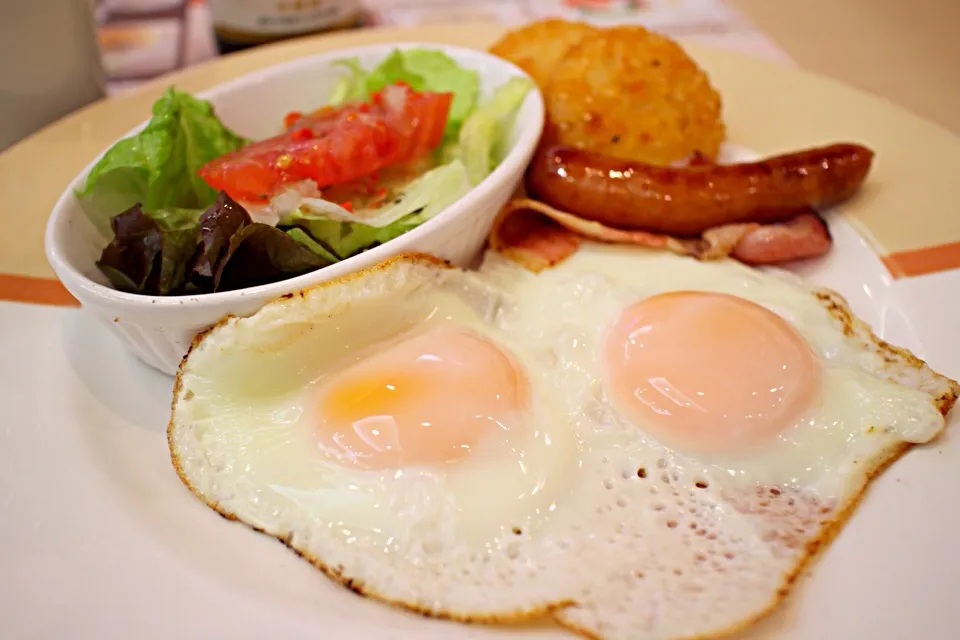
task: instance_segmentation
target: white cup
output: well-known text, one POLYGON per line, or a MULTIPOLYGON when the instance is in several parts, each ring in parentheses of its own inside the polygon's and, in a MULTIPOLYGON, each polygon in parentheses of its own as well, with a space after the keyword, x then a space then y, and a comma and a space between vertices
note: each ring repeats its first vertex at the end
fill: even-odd
POLYGON ((0 150, 5 148, 65 115, 105 95, 105 78, 96 36, 97 32, 93 0, 2 0, 0 4, 0 122, 0 150))

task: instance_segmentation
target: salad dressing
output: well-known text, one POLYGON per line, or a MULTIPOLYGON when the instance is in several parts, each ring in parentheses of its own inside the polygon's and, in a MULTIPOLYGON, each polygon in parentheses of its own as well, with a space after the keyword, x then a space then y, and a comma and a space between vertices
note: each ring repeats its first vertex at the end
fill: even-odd
POLYGON ((97 264, 116 289, 132 293, 162 296, 213 293, 280 281, 334 264, 389 241, 425 223, 459 199, 494 170, 508 148, 513 118, 533 85, 527 77, 514 77, 481 99, 478 74, 436 49, 396 49, 372 69, 364 69, 355 58, 333 63, 343 71, 326 103, 306 113, 289 113, 278 136, 252 142, 227 127, 218 118, 211 104, 171 87, 156 102, 144 130, 113 145, 95 165, 77 194, 81 207, 108 242, 97 264))

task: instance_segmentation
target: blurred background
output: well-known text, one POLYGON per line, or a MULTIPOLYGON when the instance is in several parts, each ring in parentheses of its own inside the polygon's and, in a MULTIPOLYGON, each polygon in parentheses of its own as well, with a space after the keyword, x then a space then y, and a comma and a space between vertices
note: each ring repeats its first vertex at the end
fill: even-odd
MULTIPOLYGON (((644 23, 676 36, 685 35, 715 36, 746 30, 746 25, 720 0, 486 0, 471 2, 459 0, 165 0, 103 0, 97 4, 101 23, 98 36, 108 81, 107 92, 121 91, 146 79, 238 48, 233 41, 224 42, 224 36, 239 35, 235 40, 265 42, 283 36, 337 29, 387 25, 408 26, 439 22, 494 21, 507 24, 515 24, 550 15, 588 19, 600 22, 623 21, 644 23)), ((777 50, 772 44, 766 43, 771 51, 777 50)))
POLYGON ((789 60, 785 54, 720 0, 401 0, 0 0, 0 58, 6 62, 0 68, 0 150, 5 148, 47 124, 102 97, 125 92, 150 79, 228 53, 290 37, 375 26, 409 26, 446 22, 486 21, 512 25, 548 16, 582 19, 600 23, 629 22, 644 24, 673 36, 696 39, 766 57, 789 60))
POLYGON ((102 97, 122 93, 156 77, 234 51, 290 37, 343 29, 484 21, 513 25, 549 16, 603 23, 639 23, 676 38, 734 50, 786 64, 798 64, 889 98, 953 130, 960 131, 960 42, 953 33, 960 22, 960 0, 920 0, 911 4, 898 0, 805 0, 799 3, 762 0, 0 0, 0 121, 0 151, 47 124, 102 97))

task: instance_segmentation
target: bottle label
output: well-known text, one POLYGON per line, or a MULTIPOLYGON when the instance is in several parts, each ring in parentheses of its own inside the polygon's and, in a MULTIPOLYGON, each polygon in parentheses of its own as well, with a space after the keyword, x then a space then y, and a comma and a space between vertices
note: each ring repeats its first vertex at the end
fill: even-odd
POLYGON ((320 31, 333 27, 345 25, 357 19, 360 13, 360 0, 209 0, 215 28, 219 31, 254 36, 279 36, 320 31))

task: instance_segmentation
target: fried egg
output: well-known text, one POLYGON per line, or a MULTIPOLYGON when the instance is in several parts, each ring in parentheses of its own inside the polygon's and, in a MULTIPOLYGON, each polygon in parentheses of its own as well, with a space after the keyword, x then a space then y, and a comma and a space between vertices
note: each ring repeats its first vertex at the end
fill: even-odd
POLYGON ((590 441, 589 431, 624 433, 624 440, 610 459, 611 490, 631 512, 612 542, 627 559, 555 615, 560 624, 598 638, 685 638, 731 631, 747 625, 780 602, 802 564, 849 512, 868 480, 912 443, 924 443, 937 436, 960 388, 908 353, 881 342, 836 293, 812 287, 786 271, 752 269, 735 261, 707 262, 633 248, 588 244, 561 265, 534 276, 496 255, 489 255, 483 269, 512 295, 513 305, 500 311, 500 325, 521 335, 527 344, 552 344, 558 373, 554 380, 582 439, 590 441), (537 318, 556 318, 546 330, 537 318))
POLYGON ((551 613, 563 627, 602 638, 680 638, 728 631, 750 623, 778 602, 806 557, 850 508, 870 476, 911 443, 926 442, 938 434, 959 387, 908 354, 884 344, 850 314, 842 299, 783 273, 756 271, 734 262, 708 263, 626 247, 588 245, 562 264, 536 276, 491 253, 477 273, 452 269, 424 256, 408 256, 269 304, 250 318, 229 318, 197 340, 178 372, 168 436, 173 462, 186 486, 218 512, 279 539, 337 580, 366 595, 435 616, 490 623, 551 613))
POLYGON ((174 463, 188 487, 219 512, 282 540, 329 574, 355 590, 421 612, 458 619, 495 621, 542 614, 568 602, 571 583, 586 589, 592 577, 570 551, 589 547, 595 533, 582 523, 583 511, 612 500, 597 475, 605 470, 583 455, 583 446, 550 383, 549 353, 533 350, 497 327, 495 317, 503 296, 480 278, 424 259, 392 261, 370 272, 275 302, 248 319, 229 319, 199 340, 180 370, 169 436, 174 463))

